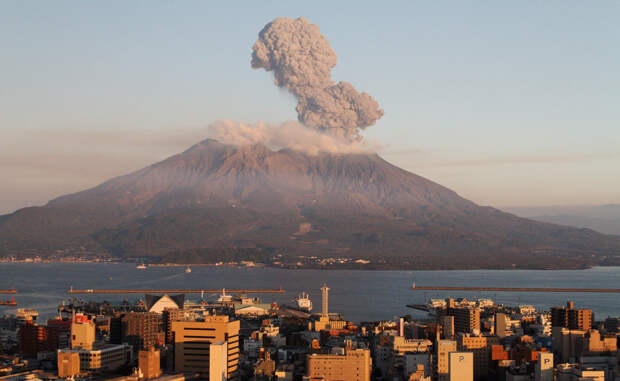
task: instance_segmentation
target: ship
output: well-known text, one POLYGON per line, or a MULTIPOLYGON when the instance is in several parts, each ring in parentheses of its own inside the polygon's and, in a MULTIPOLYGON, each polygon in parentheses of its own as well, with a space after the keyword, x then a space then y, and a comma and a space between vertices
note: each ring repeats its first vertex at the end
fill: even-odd
POLYGON ((0 301, 0 306, 17 306, 17 302, 14 299, 14 297, 12 297, 11 300, 5 301, 0 301))
POLYGON ((309 296, 306 292, 302 292, 295 298, 293 300, 296 304, 297 308, 301 310, 307 311, 311 311, 313 307, 312 302, 309 297, 309 296))
POLYGON ((185 270, 186 273, 191 273, 192 271, 190 267, 188 266, 185 270))
POLYGON ((147 266, 143 263, 142 263, 138 265, 137 264, 136 269, 142 270, 147 268, 147 266))

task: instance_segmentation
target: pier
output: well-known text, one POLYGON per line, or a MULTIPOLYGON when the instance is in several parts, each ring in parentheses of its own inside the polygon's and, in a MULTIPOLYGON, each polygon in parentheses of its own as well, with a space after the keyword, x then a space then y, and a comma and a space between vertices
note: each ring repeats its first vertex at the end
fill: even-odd
POLYGON ((282 288, 278 289, 74 289, 72 288, 66 292, 69 294, 174 294, 216 294, 225 292, 231 294, 258 294, 269 293, 282 294, 286 292, 282 288))
POLYGON ((620 293, 620 289, 583 288, 565 288, 543 287, 529 287, 525 288, 505 287, 471 287, 449 286, 417 286, 409 288, 410 290, 429 291, 435 291, 439 290, 446 291, 482 291, 505 292, 544 292, 567 293, 620 293))
POLYGON ((17 294, 17 291, 14 289, 11 289, 7 290, 0 290, 0 294, 17 294))

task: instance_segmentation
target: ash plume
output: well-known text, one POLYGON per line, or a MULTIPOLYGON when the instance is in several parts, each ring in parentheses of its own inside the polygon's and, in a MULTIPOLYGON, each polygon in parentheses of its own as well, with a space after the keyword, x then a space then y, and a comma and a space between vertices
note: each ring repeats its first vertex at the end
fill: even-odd
POLYGON ((266 25, 259 34, 259 38, 253 46, 251 65, 256 69, 262 68, 273 72, 275 84, 279 87, 285 87, 298 98, 297 112, 299 121, 307 126, 347 140, 351 142, 361 141, 360 130, 372 125, 383 115, 383 111, 372 97, 366 93, 359 93, 350 83, 344 82, 335 83, 331 78, 331 71, 337 62, 337 55, 331 48, 328 41, 320 32, 319 27, 302 17, 296 19, 278 18, 266 25))
POLYGON ((312 129, 293 121, 285 122, 277 125, 260 122, 249 124, 241 123, 228 120, 221 120, 208 125, 208 136, 222 143, 241 146, 245 145, 262 144, 273 150, 278 150, 284 148, 304 152, 310 155, 316 155, 323 152, 328 153, 372 153, 379 147, 367 142, 352 142, 342 137, 329 135, 315 129, 312 129))

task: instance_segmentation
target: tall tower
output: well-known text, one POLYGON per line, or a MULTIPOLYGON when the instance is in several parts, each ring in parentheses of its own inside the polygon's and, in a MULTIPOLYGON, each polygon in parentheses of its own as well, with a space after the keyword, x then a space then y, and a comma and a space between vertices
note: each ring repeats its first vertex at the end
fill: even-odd
POLYGON ((321 289, 322 293, 322 317, 328 318, 328 293, 330 289, 328 288, 326 284, 324 284, 321 289))

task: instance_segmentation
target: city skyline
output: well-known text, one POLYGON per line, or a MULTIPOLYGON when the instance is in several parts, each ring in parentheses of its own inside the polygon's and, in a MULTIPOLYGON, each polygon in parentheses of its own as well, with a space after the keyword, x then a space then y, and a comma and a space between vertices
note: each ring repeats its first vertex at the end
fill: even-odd
POLYGON ((320 27, 339 56, 333 79, 352 81, 358 89, 373 95, 386 115, 363 133, 366 139, 379 145, 379 154, 390 162, 450 188, 476 203, 501 207, 512 206, 619 203, 620 180, 613 175, 620 160, 617 100, 619 96, 618 53, 612 50, 620 38, 614 16, 619 5, 605 1, 594 6, 576 2, 514 5, 461 4, 448 8, 438 5, 402 3, 379 9, 363 3, 356 7, 321 3, 310 6, 271 3, 242 9, 221 5, 174 6, 163 3, 109 3, 105 5, 62 2, 54 5, 9 2, 2 4, 0 40, 10 54, 0 64, 6 82, 0 100, 5 107, 1 115, 0 170, 9 180, 0 185, 0 213, 8 213, 25 206, 38 205, 63 194, 79 191, 173 155, 206 138, 206 125, 220 119, 277 123, 296 119, 293 96, 273 87, 271 75, 249 68, 251 45, 261 27, 276 16, 304 17, 320 27))

